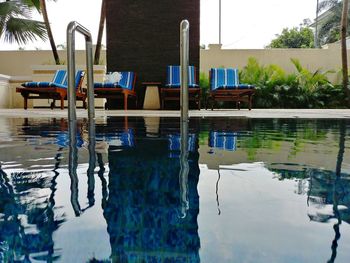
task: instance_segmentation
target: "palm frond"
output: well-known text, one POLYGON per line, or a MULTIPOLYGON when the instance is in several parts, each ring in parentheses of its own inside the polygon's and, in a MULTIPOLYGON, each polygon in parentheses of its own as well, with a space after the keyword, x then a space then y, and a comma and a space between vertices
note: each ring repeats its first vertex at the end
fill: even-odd
POLYGON ((5 41, 11 43, 16 42, 20 44, 26 44, 30 41, 33 41, 38 39, 46 40, 47 38, 46 30, 45 25, 43 22, 26 19, 11 17, 7 22, 6 29, 4 35, 5 41))
POLYGON ((29 7, 23 4, 19 1, 8 1, 6 2, 0 2, 0 17, 12 16, 16 16, 21 17, 30 18, 32 13, 29 7))
POLYGON ((323 0, 319 3, 318 10, 316 11, 320 12, 327 9, 334 7, 340 4, 340 1, 338 0, 323 0))
POLYGON ((300 61, 298 59, 292 58, 290 59, 292 63, 295 67, 300 74, 303 70, 303 66, 302 68, 300 61))
POLYGON ((34 7, 40 14, 40 0, 21 0, 21 2, 29 7, 34 7))

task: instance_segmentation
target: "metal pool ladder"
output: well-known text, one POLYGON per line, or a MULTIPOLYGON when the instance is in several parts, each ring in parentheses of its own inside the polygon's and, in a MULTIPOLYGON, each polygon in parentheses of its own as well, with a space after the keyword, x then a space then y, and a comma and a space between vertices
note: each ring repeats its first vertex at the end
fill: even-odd
POLYGON ((67 54, 68 86, 68 121, 76 121, 76 106, 75 73, 75 33, 76 31, 80 33, 85 36, 86 52, 87 76, 88 110, 88 118, 89 122, 95 118, 94 98, 93 83, 93 71, 92 48, 92 37, 90 31, 75 21, 73 21, 68 24, 67 29, 67 54))

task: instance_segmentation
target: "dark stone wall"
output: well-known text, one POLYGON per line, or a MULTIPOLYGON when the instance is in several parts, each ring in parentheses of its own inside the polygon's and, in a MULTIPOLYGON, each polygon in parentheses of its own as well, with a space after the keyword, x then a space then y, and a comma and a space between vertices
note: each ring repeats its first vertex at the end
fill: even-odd
POLYGON ((133 71, 137 73, 137 91, 142 102, 142 93, 141 82, 150 81, 155 81, 164 83, 166 79, 166 65, 176 64, 180 64, 179 43, 179 29, 180 23, 184 18, 190 21, 190 64, 199 67, 199 49, 200 29, 199 25, 200 17, 200 0, 153 0, 149 1, 143 0, 107 0, 107 71, 133 71))

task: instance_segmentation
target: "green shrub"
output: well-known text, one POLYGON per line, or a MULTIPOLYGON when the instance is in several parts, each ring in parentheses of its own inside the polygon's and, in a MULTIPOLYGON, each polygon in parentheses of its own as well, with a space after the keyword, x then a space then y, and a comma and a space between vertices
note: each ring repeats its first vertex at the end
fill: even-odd
POLYGON ((248 83, 256 86, 256 91, 253 102, 255 108, 330 108, 344 107, 344 97, 341 87, 333 86, 328 79, 327 75, 335 71, 329 71, 323 72, 319 70, 312 72, 302 66, 300 62, 296 59, 290 59, 296 69, 296 73, 292 74, 287 74, 281 67, 272 64, 266 66, 262 65, 254 58, 249 58, 247 65, 240 73, 240 79, 242 83, 248 83))
POLYGON ((208 97, 209 91, 209 77, 206 73, 202 72, 200 73, 199 84, 201 88, 201 105, 203 105, 203 107, 206 103, 206 98, 208 97))

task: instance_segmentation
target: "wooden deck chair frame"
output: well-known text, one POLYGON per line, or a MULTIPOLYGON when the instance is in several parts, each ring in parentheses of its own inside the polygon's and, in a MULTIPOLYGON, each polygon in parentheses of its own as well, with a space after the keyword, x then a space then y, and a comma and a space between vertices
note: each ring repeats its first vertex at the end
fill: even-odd
MULTIPOLYGON (((237 85, 237 88, 227 89, 223 89, 211 90, 210 86, 209 96, 207 103, 210 101, 211 105, 211 110, 213 110, 214 106, 215 103, 219 101, 231 101, 236 102, 236 106, 238 110, 240 110, 241 102, 247 102, 249 110, 253 109, 252 108, 252 99, 255 92, 255 88, 248 88, 240 89, 237 85)), ((212 81, 211 80, 212 76, 211 75, 211 71, 209 71, 209 85, 211 85, 212 81)), ((207 110, 207 106, 206 104, 206 108, 207 110)))
MULTIPOLYGON (((49 105, 52 110, 55 106, 55 101, 58 100, 60 101, 60 109, 63 110, 64 108, 64 101, 67 97, 68 88, 50 87, 17 87, 15 92, 21 93, 24 99, 24 109, 27 109, 28 105, 28 99, 53 99, 53 102, 49 105), (37 95, 33 97, 31 94, 37 95)), ((87 94, 83 91, 82 86, 83 81, 85 76, 85 71, 83 76, 82 76, 78 85, 76 89, 76 99, 82 101, 83 101, 83 106, 86 110, 86 102, 87 94)))
MULTIPOLYGON (((179 101, 180 103, 180 88, 174 88, 162 87, 160 90, 161 105, 161 109, 165 109, 165 102, 168 101, 179 101)), ((201 91, 200 87, 196 88, 190 88, 190 86, 188 90, 189 92, 189 101, 194 101, 196 104, 199 111, 201 108, 201 91)), ((195 83, 197 83, 197 75, 196 71, 197 71, 196 67, 194 67, 194 71, 195 83)))
MULTIPOLYGON (((110 87, 106 88, 94 88, 95 99, 96 98, 104 98, 109 99, 122 98, 124 101, 124 110, 128 110, 128 99, 131 98, 135 99, 135 103, 137 106, 137 95, 135 91, 136 78, 136 74, 134 71, 134 75, 132 83, 132 88, 131 90, 119 87, 111 88, 110 87)), ((107 102, 104 109, 108 109, 107 106, 107 102)))

